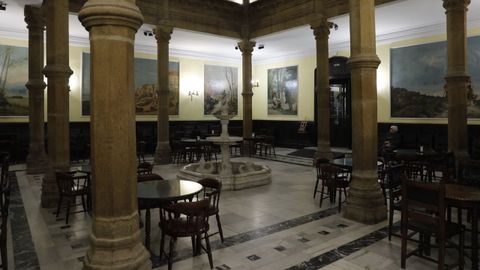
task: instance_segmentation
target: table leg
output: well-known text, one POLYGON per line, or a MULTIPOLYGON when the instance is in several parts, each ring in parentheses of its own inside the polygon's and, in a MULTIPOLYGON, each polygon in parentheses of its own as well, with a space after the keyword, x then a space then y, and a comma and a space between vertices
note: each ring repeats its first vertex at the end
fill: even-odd
POLYGON ((145 247, 148 249, 146 250, 150 250, 150 229, 151 217, 150 208, 148 208, 146 209, 145 222, 145 247))
POLYGON ((478 253, 478 207, 474 207, 472 211, 472 257, 471 262, 472 260, 472 270, 477 270, 479 269, 478 262, 479 264, 478 253))

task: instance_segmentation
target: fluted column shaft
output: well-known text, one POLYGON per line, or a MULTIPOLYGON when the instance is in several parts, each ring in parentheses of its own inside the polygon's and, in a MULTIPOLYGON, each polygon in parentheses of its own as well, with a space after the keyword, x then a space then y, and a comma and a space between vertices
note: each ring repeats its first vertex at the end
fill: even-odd
POLYGON ((350 25, 351 47, 351 57, 348 63, 351 70, 352 86, 352 128, 353 132, 352 141, 353 166, 352 177, 345 210, 344 217, 368 224, 373 224, 386 219, 386 208, 381 190, 377 180, 377 96, 376 73, 380 61, 376 53, 374 0, 350 0, 350 25))
POLYGON ((69 170, 70 155, 69 146, 69 78, 73 71, 69 67, 69 43, 68 20, 69 4, 68 0, 48 0, 44 2, 44 10, 46 14, 47 38, 47 64, 43 71, 48 80, 48 90, 47 94, 48 106, 48 159, 49 163, 48 170, 42 184, 42 194, 41 201, 42 207, 53 207, 57 205, 58 192, 55 177, 55 172, 69 170))
POLYGON ((467 49, 466 18, 467 8, 471 0, 444 0, 443 5, 446 10, 447 24, 447 48, 448 62, 446 78, 446 90, 448 94, 448 148, 460 159, 468 156, 468 140, 467 117, 467 92, 470 85, 470 77, 467 72, 467 49))
POLYGON ((88 0, 80 11, 79 18, 85 28, 89 31, 91 54, 91 83, 90 87, 92 95, 91 134, 91 143, 93 183, 93 212, 92 229, 90 237, 90 247, 85 258, 84 269, 151 269, 149 254, 141 242, 137 201, 136 170, 136 155, 134 88, 134 43, 135 33, 143 22, 143 18, 134 0, 115 1, 111 0, 88 0))
POLYGON ((316 158, 324 158, 331 159, 330 140, 330 97, 329 74, 329 57, 328 40, 332 24, 322 17, 312 23, 311 27, 313 30, 316 41, 316 81, 315 90, 317 93, 317 147, 316 158))
POLYGON ((45 19, 41 8, 26 5, 24 10, 25 14, 25 19, 29 34, 29 77, 26 86, 29 91, 29 150, 27 158, 27 173, 31 174, 44 173, 48 163, 45 151, 44 116, 44 90, 46 86, 42 72, 44 65, 44 39, 45 19))
POLYGON ((254 41, 244 40, 238 43, 238 47, 242 53, 242 65, 243 87, 242 95, 243 99, 243 138, 252 138, 252 98, 253 94, 252 87, 252 53, 256 43, 254 41))
POLYGON ((157 60, 158 70, 157 68, 158 76, 158 92, 159 100, 158 98, 157 132, 157 145, 155 155, 155 163, 160 164, 168 164, 170 161, 170 153, 171 151, 169 143, 169 87, 169 42, 174 27, 169 24, 165 23, 163 24, 159 24, 155 30, 155 36, 157 40, 157 60))

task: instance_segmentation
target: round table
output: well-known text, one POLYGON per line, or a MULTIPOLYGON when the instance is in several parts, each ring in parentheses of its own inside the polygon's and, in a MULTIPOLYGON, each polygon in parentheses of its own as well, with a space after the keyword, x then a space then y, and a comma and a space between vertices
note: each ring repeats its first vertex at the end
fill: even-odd
POLYGON ((151 181, 137 182, 137 196, 139 203, 139 210, 146 209, 145 226, 145 246, 150 250, 150 209, 155 208, 159 208, 170 202, 187 199, 192 199, 197 194, 203 190, 203 186, 196 182, 188 180, 155 180, 151 181))
MULTIPOLYGON (((338 159, 334 159, 329 162, 332 164, 341 167, 345 169, 352 170, 352 158, 340 158, 338 159)), ((377 165, 381 165, 382 163, 378 161, 377 160, 377 165)))

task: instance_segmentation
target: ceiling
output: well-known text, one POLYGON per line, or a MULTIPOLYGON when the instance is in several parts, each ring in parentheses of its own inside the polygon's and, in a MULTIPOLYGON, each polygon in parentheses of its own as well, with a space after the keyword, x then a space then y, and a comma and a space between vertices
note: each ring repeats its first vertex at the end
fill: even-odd
MULTIPOLYGON (((396 40, 422 36, 428 36, 445 33, 445 14, 441 0, 401 0, 391 3, 376 7, 376 21, 377 43, 390 42, 396 40)), ((241 62, 241 53, 234 48, 239 40, 179 29, 174 29, 170 45, 170 55, 206 58, 208 59, 237 62, 241 62)), ((301 56, 311 55, 315 54, 315 42, 312 31, 308 26, 304 26, 265 36, 256 38, 256 43, 265 45, 263 50, 256 49, 253 53, 253 61, 257 63, 274 61, 301 56)), ((42 0, 3 0, 7 5, 7 11, 0 11, 0 37, 27 39, 27 31, 23 15, 23 5, 28 4, 39 4, 42 0)), ((334 53, 338 50, 348 49, 349 43, 349 19, 348 14, 330 19, 339 26, 337 31, 331 31, 329 42, 331 52, 334 53)), ((76 14, 70 14, 69 28, 70 26, 71 43, 82 46, 88 46, 88 33, 79 22, 76 14)), ((144 31, 152 30, 155 26, 143 25, 136 35, 136 50, 156 53, 156 42, 154 37, 144 35, 144 31)), ((472 1, 470 5, 467 19, 469 28, 480 28, 480 1, 472 1)), ((232 0, 239 3, 243 0, 232 0)))

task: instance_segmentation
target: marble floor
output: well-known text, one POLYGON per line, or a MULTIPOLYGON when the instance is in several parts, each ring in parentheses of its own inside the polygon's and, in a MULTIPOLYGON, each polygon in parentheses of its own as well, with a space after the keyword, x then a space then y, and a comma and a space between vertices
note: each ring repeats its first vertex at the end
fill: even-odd
MULTIPOLYGON (((258 163, 268 165, 272 170, 272 183, 266 186, 238 191, 225 191, 221 194, 220 213, 226 242, 221 243, 218 234, 211 237, 215 270, 239 269, 377 269, 400 269, 400 239, 395 237, 389 242, 387 236, 387 223, 383 222, 375 225, 366 225, 345 219, 337 211, 337 205, 332 205, 327 201, 320 209, 318 196, 313 200, 315 172, 311 159, 288 156, 294 150, 278 148, 276 158, 258 159, 250 159, 258 163)), ((12 192, 10 234, 8 239, 10 262, 10 269, 81 269, 83 259, 89 244, 88 239, 91 219, 85 213, 71 214, 70 223, 67 227, 63 218, 56 219, 53 209, 43 209, 39 208, 42 175, 25 175, 24 164, 11 167, 17 179, 13 181, 12 192)), ((190 239, 179 239, 176 249, 176 260, 173 269, 210 269, 206 254, 192 257, 190 239)), ((157 255, 159 248, 159 228, 153 224, 158 224, 158 211, 152 211, 152 233, 151 252, 157 255)), ((156 165, 153 170, 167 179, 173 179, 181 165, 156 165)), ((407 269, 437 269, 434 264, 412 256, 407 262, 407 269)), ((153 254, 152 262, 155 269, 167 269, 166 264, 153 254)), ((449 250, 447 256, 449 260, 456 257, 456 252, 449 250)), ((216 231, 216 222, 212 219, 211 230, 216 231)), ((466 269, 470 269, 470 261, 467 260, 466 269)), ((250 158, 237 157, 242 160, 250 158)))

